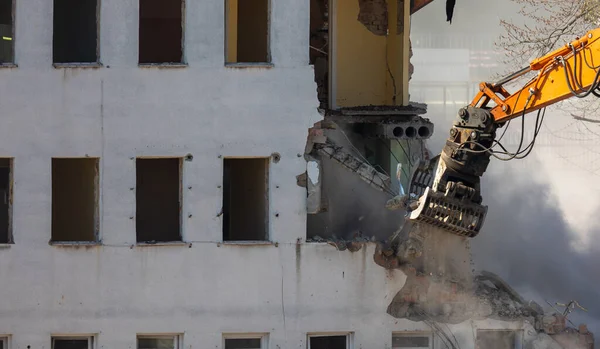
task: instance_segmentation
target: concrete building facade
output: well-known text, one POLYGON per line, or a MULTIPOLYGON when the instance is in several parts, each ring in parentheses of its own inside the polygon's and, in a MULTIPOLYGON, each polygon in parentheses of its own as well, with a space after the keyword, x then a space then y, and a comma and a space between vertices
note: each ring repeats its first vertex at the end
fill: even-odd
MULTIPOLYGON (((305 153, 308 129, 323 118, 309 52, 311 5, 309 1, 273 0, 263 2, 260 16, 244 4, 219 0, 177 2, 180 10, 162 9, 152 0, 98 0, 69 11, 65 1, 11 0, 1 8, 10 8, 12 32, 0 70, 0 151, 4 199, 4 237, 0 249, 0 349, 123 348, 323 348, 445 348, 448 344, 427 323, 393 318, 385 310, 407 278, 401 270, 386 270, 373 262, 376 244, 368 241, 357 252, 341 251, 324 242, 307 242, 307 188, 297 184, 297 176, 307 172, 305 153), (240 19, 250 13, 266 21, 261 27, 240 19), (60 25, 84 16, 96 19, 90 24, 60 25), (248 45, 248 32, 264 35, 248 45), (423 337, 413 341, 402 337, 423 337)), ((384 44, 397 50, 393 67, 405 82, 392 89, 382 67, 377 75, 351 73, 363 69, 362 62, 349 60, 339 64, 336 74, 341 89, 328 82, 330 105, 368 105, 373 97, 365 93, 373 76, 380 80, 375 104, 407 104, 408 34, 404 32, 397 43, 385 43, 385 36, 354 49, 385 63, 384 44)), ((329 27, 352 22, 352 35, 376 36, 356 20, 359 3, 347 0, 330 1, 330 19, 343 12, 329 27)), ((462 348, 474 348, 476 329, 523 329, 524 322, 489 321, 468 323, 468 332, 451 325, 462 348)), ((335 48, 326 49, 332 56, 356 45, 341 27, 335 48)), ((395 10, 408 8, 400 1, 395 10)), ((410 18, 405 14, 387 17, 410 18)))

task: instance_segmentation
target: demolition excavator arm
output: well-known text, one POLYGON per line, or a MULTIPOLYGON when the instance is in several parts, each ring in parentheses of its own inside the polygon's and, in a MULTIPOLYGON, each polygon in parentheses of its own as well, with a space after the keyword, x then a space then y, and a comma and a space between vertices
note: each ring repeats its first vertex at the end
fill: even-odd
POLYGON ((450 130, 450 134, 436 164, 419 168, 413 174, 410 191, 420 199, 409 204, 409 220, 432 225, 461 236, 474 237, 480 232, 488 209, 483 205, 480 189, 480 178, 486 170, 492 156, 502 160, 521 159, 530 153, 543 120, 546 107, 571 97, 583 98, 592 95, 600 98, 600 27, 552 52, 531 62, 529 66, 494 83, 481 82, 479 91, 469 106, 459 110, 457 118, 450 130), (523 138, 517 152, 509 152, 501 144, 502 135, 497 139, 497 130, 511 120, 538 111, 533 141, 523 148, 523 138), (526 74, 533 75, 524 86, 512 94, 505 86, 526 74))

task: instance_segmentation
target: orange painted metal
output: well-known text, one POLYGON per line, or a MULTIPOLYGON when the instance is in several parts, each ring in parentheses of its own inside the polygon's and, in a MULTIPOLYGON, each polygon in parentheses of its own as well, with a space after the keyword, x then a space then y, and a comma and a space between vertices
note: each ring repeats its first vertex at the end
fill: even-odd
POLYGON ((519 90, 511 94, 501 85, 497 86, 486 82, 480 84, 480 91, 472 101, 471 106, 478 107, 486 107, 491 100, 497 104, 490 110, 495 122, 500 123, 536 111, 573 96, 567 84, 565 68, 568 72, 570 84, 578 94, 592 85, 600 67, 600 28, 590 31, 584 36, 544 56, 534 60, 530 64, 530 71, 538 71, 537 76, 519 90), (574 71, 575 59, 571 47, 577 48, 577 72, 574 71), (572 78, 575 73, 583 88, 578 88, 572 78))

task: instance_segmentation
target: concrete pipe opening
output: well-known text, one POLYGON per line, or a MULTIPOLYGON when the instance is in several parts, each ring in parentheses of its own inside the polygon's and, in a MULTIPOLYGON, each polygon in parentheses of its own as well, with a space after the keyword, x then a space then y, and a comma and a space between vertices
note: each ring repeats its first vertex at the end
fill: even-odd
POLYGON ((421 126, 420 128, 419 126, 418 133, 419 137, 424 138, 426 138, 430 136, 430 130, 429 128, 425 126, 421 126))
POLYGON ((394 137, 402 137, 404 133, 404 129, 401 127, 396 127, 393 129, 393 133, 394 137))
POLYGON ((406 136, 409 138, 415 138, 417 133, 417 130, 413 127, 408 127, 405 132, 406 136))

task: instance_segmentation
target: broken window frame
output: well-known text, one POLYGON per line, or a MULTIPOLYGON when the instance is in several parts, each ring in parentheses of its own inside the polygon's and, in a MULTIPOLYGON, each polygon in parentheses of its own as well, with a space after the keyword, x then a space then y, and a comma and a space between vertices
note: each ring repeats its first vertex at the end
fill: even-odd
POLYGON ((139 339, 173 339, 173 349, 183 349, 183 334, 179 333, 160 333, 158 334, 136 334, 136 349, 151 349, 149 348, 140 348, 139 339))
POLYGON ((178 186, 179 184, 178 193, 179 196, 178 201, 178 217, 179 221, 178 238, 177 240, 155 242, 147 241, 139 241, 138 238, 137 223, 136 226, 136 245, 143 246, 148 246, 180 244, 185 243, 183 228, 183 203, 184 199, 183 190, 183 179, 184 163, 185 157, 177 156, 139 156, 135 158, 136 162, 134 165, 134 169, 136 174, 135 195, 136 193, 136 211, 135 218, 137 222, 137 192, 138 188, 137 177, 137 161, 141 159, 144 160, 150 160, 157 159, 155 160, 168 159, 176 159, 179 161, 178 166, 178 186))
POLYGON ((102 65, 100 56, 101 52, 100 53, 101 23, 101 10, 102 0, 96 0, 96 57, 94 62, 54 62, 54 15, 55 1, 57 0, 52 0, 53 11, 52 28, 52 56, 53 66, 56 68, 61 68, 78 67, 82 68, 87 67, 98 67, 102 65))
POLYGON ((426 331, 409 331, 405 332, 392 332, 392 344, 391 348, 393 349, 393 338, 396 337, 427 337, 428 339, 428 347, 406 347, 406 349, 428 348, 431 349, 435 348, 434 337, 432 332, 426 331))
POLYGON ((85 334, 79 335, 70 334, 68 335, 52 335, 51 338, 51 344, 50 348, 55 349, 55 344, 56 340, 87 340, 87 345, 88 343, 87 349, 96 349, 96 335, 85 334))
MULTIPOLYGON (((16 32, 16 23, 15 25, 16 19, 16 0, 10 0, 11 6, 11 33, 10 42, 12 54, 9 61, 4 62, 0 62, 0 67, 12 67, 16 65, 16 50, 15 52, 16 46, 16 40, 15 36, 16 32)), ((4 40, 4 37, 0 37, 0 40, 4 40)))
POLYGON ((53 188, 53 181, 52 177, 53 167, 53 163, 55 159, 62 160, 95 160, 94 194, 94 240, 54 240, 53 227, 52 218, 54 220, 52 210, 54 210, 53 195, 53 189, 51 188, 51 225, 50 230, 51 235, 49 243, 52 245, 97 245, 101 244, 100 227, 100 161, 100 157, 52 157, 50 166, 51 176, 51 186, 53 188))
POLYGON ((223 243, 236 244, 240 243, 251 244, 263 244, 271 242, 271 221, 270 217, 271 207, 270 208, 271 192, 270 184, 271 178, 271 157, 261 156, 247 157, 226 156, 228 157, 223 157, 222 166, 222 193, 221 197, 222 203, 222 217, 221 238, 223 243), (225 180, 225 171, 226 167, 225 164, 227 160, 264 160, 266 165, 265 178, 265 212, 264 218, 265 220, 265 227, 264 238, 251 240, 235 239, 225 239, 225 219, 230 217, 225 216, 225 188, 227 184, 225 180))
MULTIPOLYGON (((228 62, 229 40, 230 33, 229 32, 229 19, 230 0, 224 0, 224 65, 227 67, 249 67, 256 66, 258 67, 273 66, 272 55, 272 41, 271 43, 272 35, 271 31, 272 29, 272 0, 267 0, 267 27, 266 50, 266 62, 240 62, 236 55, 236 62, 228 62)), ((239 10, 236 19, 237 23, 236 26, 236 31, 239 23, 239 10)), ((238 35, 236 32, 236 46, 238 42, 238 35)), ((244 0, 234 0, 239 2, 244 0)))
POLYGON ((13 207, 14 185, 14 157, 2 157, 2 159, 8 160, 9 176, 8 191, 6 194, 6 199, 8 202, 8 212, 7 243, 0 243, 2 245, 9 245, 14 244, 13 219, 13 207))
POLYGON ((482 332, 488 332, 486 333, 495 332, 497 333, 502 332, 511 333, 515 333, 515 344, 513 349, 523 349, 524 337, 524 331, 521 329, 502 329, 504 328, 497 329, 493 329, 477 328, 475 335, 475 344, 474 342, 475 349, 484 349, 478 347, 479 341, 479 333, 482 332))
POLYGON ((225 342, 229 339, 261 339, 261 345, 260 349, 266 349, 270 347, 268 345, 269 341, 269 333, 223 333, 222 338, 222 349, 228 349, 225 342))
POLYGON ((307 336, 307 349, 311 349, 310 343, 310 339, 314 337, 330 337, 345 336, 346 338, 346 348, 344 349, 354 349, 354 333, 352 332, 316 332, 312 333, 308 333, 307 336))
POLYGON ((144 63, 140 62, 140 44, 141 26, 140 28, 141 20, 141 1, 138 1, 138 48, 137 46, 138 54, 138 67, 142 68, 147 67, 147 68, 154 67, 187 67, 188 65, 186 57, 186 47, 185 43, 186 33, 186 14, 187 0, 181 0, 181 28, 182 30, 180 43, 181 47, 181 57, 179 62, 158 62, 144 63))

